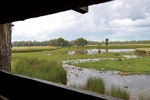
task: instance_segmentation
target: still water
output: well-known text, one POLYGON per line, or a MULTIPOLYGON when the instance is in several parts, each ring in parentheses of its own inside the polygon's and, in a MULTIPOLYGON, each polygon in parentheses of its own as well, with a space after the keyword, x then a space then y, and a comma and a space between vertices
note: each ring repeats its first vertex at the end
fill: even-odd
MULTIPOLYGON (((86 52, 88 54, 98 54, 100 50, 101 53, 108 51, 106 52, 132 52, 136 49, 88 49, 86 50, 82 50, 82 54, 84 52, 85 53, 86 52)), ((77 53, 77 52, 73 50, 74 51, 68 51, 68 55, 72 55, 77 53)), ((80 49, 80 51, 81 51, 81 50, 80 49)))
MULTIPOLYGON (((93 59, 85 59, 71 60, 63 61, 62 67, 63 66, 67 72, 67 80, 68 78, 67 84, 68 86, 77 85, 77 86, 80 85, 80 86, 85 84, 88 78, 91 77, 102 78, 105 84, 106 88, 106 89, 110 89, 113 86, 123 88, 127 90, 131 94, 134 99, 134 100, 138 100, 138 96, 141 94, 144 94, 144 96, 149 95, 150 95, 150 75, 128 75, 124 76, 119 74, 118 75, 119 71, 109 71, 103 72, 93 69, 82 68, 72 65, 68 65, 67 62, 77 63, 81 62, 90 61, 98 61, 102 59, 100 58, 97 58, 93 59)), ((109 52, 132 52, 135 50, 133 49, 109 49, 109 52)), ((88 51, 87 54, 96 54, 98 53, 98 49, 92 49, 90 50, 86 50, 88 51)), ((126 58, 136 58, 137 57, 132 55, 131 57, 128 54, 127 56, 125 55, 126 58)), ((67 52, 70 54, 74 54, 76 52, 72 51, 70 52, 72 53, 67 52)), ((102 49, 101 52, 105 52, 105 49, 102 49)), ((104 59, 107 60, 107 58, 104 59)))
MULTIPOLYGON (((106 89, 110 89, 111 85, 112 86, 123 88, 129 91, 131 95, 135 98, 138 98, 138 95, 142 93, 147 94, 145 95, 150 95, 150 76, 148 75, 132 75, 122 76, 118 74, 118 71, 109 71, 103 72, 93 69, 82 68, 82 69, 73 65, 70 65, 63 63, 63 66, 67 72, 67 85, 70 86, 74 85, 74 84, 78 86, 79 85, 84 85, 89 77, 93 77, 102 78, 105 84, 106 88, 106 89)), ((134 99, 137 100, 139 99, 134 99)))

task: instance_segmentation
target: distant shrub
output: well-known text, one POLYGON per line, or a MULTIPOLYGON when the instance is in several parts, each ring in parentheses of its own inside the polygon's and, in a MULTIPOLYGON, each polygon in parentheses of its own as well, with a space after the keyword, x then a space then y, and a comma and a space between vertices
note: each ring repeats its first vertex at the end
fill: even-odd
POLYGON ((135 50, 135 55, 142 57, 146 56, 148 53, 144 50, 135 50))
POLYGON ((114 56, 120 56, 120 54, 118 53, 114 53, 114 56))
POLYGON ((87 50, 75 50, 75 54, 87 54, 87 50))

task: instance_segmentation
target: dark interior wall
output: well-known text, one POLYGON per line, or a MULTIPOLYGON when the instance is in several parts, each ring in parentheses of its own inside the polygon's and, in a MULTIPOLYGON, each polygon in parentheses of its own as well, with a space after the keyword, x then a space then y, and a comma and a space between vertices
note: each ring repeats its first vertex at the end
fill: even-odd
POLYGON ((33 78, 29 77, 21 76, 9 73, 10 72, 0 71, 0 95, 9 99, 10 100, 49 100, 53 99, 57 100, 59 99, 68 100, 72 99, 77 100, 83 99, 84 100, 117 100, 117 99, 104 95, 99 94, 87 91, 85 91, 68 87, 65 85, 54 83, 43 80, 33 78))
POLYGON ((37 17, 41 16, 55 13, 67 10, 76 9, 76 8, 90 5, 102 3, 110 1, 113 1, 111 0, 53 0, 43 1, 37 0, 36 2, 24 0, 19 0, 21 1, 16 0, 10 1, 4 0, 2 4, 4 6, 0 6, 0 10, 1 14, 0 19, 0 24, 22 20, 29 19, 27 18, 37 17), (5 7, 6 5, 6 9, 5 7))

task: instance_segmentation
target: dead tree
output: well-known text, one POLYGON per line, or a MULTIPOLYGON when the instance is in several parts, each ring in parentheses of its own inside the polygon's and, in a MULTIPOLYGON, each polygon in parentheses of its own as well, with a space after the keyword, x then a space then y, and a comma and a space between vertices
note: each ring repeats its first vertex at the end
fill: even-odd
POLYGON ((0 24, 0 69, 3 70, 7 71, 11 71, 11 46, 12 48, 11 41, 11 37, 12 27, 12 23, 7 23, 3 24, 0 24))

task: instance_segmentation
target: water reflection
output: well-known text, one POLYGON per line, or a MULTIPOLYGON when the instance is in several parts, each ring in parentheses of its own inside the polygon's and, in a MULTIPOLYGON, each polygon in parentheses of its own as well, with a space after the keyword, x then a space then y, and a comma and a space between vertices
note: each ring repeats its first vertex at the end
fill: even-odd
POLYGON ((120 72, 118 71, 109 71, 103 72, 93 69, 82 68, 82 69, 73 65, 69 65, 64 62, 63 63, 63 67, 66 69, 67 73, 67 78, 68 80, 67 85, 70 86, 74 84, 79 85, 84 85, 89 77, 98 77, 103 79, 105 83, 106 88, 109 89, 110 89, 111 86, 118 86, 122 88, 123 88, 127 87, 125 88, 130 91, 130 92, 134 97, 138 97, 138 94, 143 93, 147 93, 145 94, 150 95, 150 76, 148 75, 134 75, 122 76, 118 74, 120 72))
POLYGON ((107 52, 132 52, 135 50, 133 49, 89 49, 85 50, 78 50, 68 51, 68 55, 77 54, 95 54, 107 52))
MULTIPOLYGON (((108 52, 132 52, 136 49, 108 49, 108 52)), ((105 52, 107 50, 105 49, 101 49, 102 52, 105 52)))

